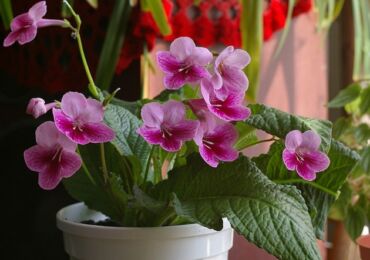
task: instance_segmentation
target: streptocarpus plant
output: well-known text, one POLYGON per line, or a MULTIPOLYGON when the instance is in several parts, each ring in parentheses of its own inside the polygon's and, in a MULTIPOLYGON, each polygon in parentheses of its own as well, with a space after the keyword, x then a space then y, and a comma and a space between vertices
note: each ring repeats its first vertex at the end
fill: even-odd
MULTIPOLYGON (((281 259, 320 259, 316 243, 316 238, 322 238, 324 226, 329 208, 338 196, 338 192, 358 158, 357 154, 331 137, 331 122, 292 115, 261 104, 244 105, 248 81, 241 69, 249 64, 250 57, 245 51, 229 46, 218 55, 213 55, 208 49, 196 46, 190 38, 182 37, 175 40, 168 51, 157 53, 158 66, 165 72, 164 86, 168 89, 152 100, 133 102, 124 102, 115 98, 113 94, 103 94, 95 84, 87 64, 79 32, 81 24, 79 17, 67 3, 75 20, 77 27, 65 20, 63 26, 72 30, 78 45, 89 82, 89 90, 94 98, 87 98, 80 93, 68 92, 58 101, 47 104, 40 98, 30 100, 27 112, 38 118, 52 108, 54 120, 43 124, 36 130, 37 145, 26 150, 24 155, 27 166, 39 174, 40 187, 52 190, 61 180, 72 196, 94 209, 104 213, 119 225, 135 227, 176 225, 194 223, 218 230, 222 229, 222 218, 227 218, 235 230, 251 242, 281 259), (272 142, 269 152, 254 158, 243 156, 240 151, 263 142, 272 142), (272 136, 265 140, 259 140, 255 133, 258 128, 272 136)), ((21 34, 29 29, 28 24, 24 28, 18 27, 18 34, 30 41, 29 34, 21 34)), ((39 3, 41 14, 46 13, 46 5, 39 3)))

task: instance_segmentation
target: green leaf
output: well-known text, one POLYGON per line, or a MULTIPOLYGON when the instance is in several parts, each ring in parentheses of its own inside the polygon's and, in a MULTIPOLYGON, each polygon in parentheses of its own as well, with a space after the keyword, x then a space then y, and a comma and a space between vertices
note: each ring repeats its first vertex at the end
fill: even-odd
POLYGON ((313 119, 292 115, 282 111, 264 105, 258 104, 250 104, 249 106, 252 111, 252 115, 244 122, 249 125, 262 130, 272 135, 276 136, 280 138, 284 138, 290 131, 295 130, 299 130, 302 132, 309 130, 313 130, 314 131, 321 136, 322 142, 321 147, 324 151, 328 151, 330 147, 331 139, 331 132, 332 124, 330 121, 313 119))
POLYGON ((361 87, 358 83, 354 83, 339 92, 338 95, 329 102, 328 105, 329 108, 335 108, 342 107, 347 104, 353 101, 360 96, 361 92, 361 87))
POLYGON ((350 236, 352 240, 356 239, 360 236, 363 229, 367 222, 367 220, 366 211, 360 207, 352 207, 352 206, 348 208, 346 217, 344 222, 346 230, 350 236))
POLYGON ((105 122, 115 131, 116 135, 115 139, 112 142, 116 147, 120 154, 126 156, 134 156, 140 160, 140 164, 142 168, 142 177, 144 177, 147 167, 150 161, 150 155, 152 147, 140 136, 136 132, 140 125, 141 125, 141 121, 127 110, 120 106, 111 104, 106 107, 105 116, 105 122))
POLYGON ((298 176, 296 172, 288 171, 282 161, 282 154, 284 147, 283 143, 277 142, 272 145, 268 153, 252 159, 264 173, 273 181, 280 184, 294 185, 301 190, 309 210, 317 238, 322 238, 324 230, 324 226, 330 207, 335 200, 339 191, 346 179, 352 168, 359 159, 358 154, 354 152, 344 145, 334 140, 332 140, 331 148, 328 154, 331 162, 327 170, 318 174, 315 181, 306 181, 298 176))
POLYGON ((204 226, 218 230, 222 229, 222 218, 226 217, 237 232, 243 235, 246 239, 281 259, 320 259, 312 226, 304 200, 297 189, 292 186, 277 185, 267 179, 254 163, 246 157, 242 157, 231 163, 222 164, 218 168, 214 169, 205 164, 198 155, 189 158, 190 164, 173 170, 169 174, 169 178, 155 186, 152 195, 159 200, 168 201, 172 199, 170 193, 175 193, 177 197, 174 204, 177 213, 181 216, 197 222, 204 226))
POLYGON ((98 8, 98 0, 86 0, 87 3, 92 7, 96 9, 98 8))
POLYGON ((335 122, 333 126, 333 130, 332 132, 333 138, 338 139, 344 134, 345 134, 350 127, 351 127, 351 123, 349 119, 344 117, 341 117, 335 122))
POLYGON ((150 11, 160 31, 163 36, 167 36, 171 34, 172 32, 171 28, 168 21, 167 15, 164 8, 163 4, 161 0, 142 0, 143 3, 144 1, 144 5, 147 10, 145 11, 150 11))
POLYGON ((364 170, 367 174, 370 174, 370 147, 368 146, 361 151, 361 159, 360 164, 364 170))
POLYGON ((258 138, 256 134, 256 130, 255 128, 245 124, 241 122, 237 122, 235 126, 238 131, 239 135, 239 137, 237 141, 234 146, 236 150, 242 150, 247 147, 257 142, 258 140, 258 138))
POLYGON ((10 24, 13 18, 13 16, 12 5, 11 0, 1 0, 0 3, 0 15, 2 19, 4 27, 7 31, 10 27, 10 24))
POLYGON ((361 94, 360 109, 361 114, 364 114, 370 111, 370 87, 367 87, 367 88, 363 90, 361 94))
POLYGON ((242 43, 242 49, 246 50, 251 56, 251 61, 249 65, 245 68, 245 72, 248 77, 250 83, 249 88, 247 92, 247 96, 251 101, 255 101, 258 93, 260 72, 261 53, 263 42, 263 19, 264 1, 259 1, 241 0, 241 12, 240 27, 242 43))
POLYGON ((96 73, 96 83, 99 88, 103 90, 109 90, 110 85, 114 76, 115 69, 117 64, 124 40, 124 37, 126 32, 128 21, 131 11, 131 7, 128 1, 115 1, 115 3, 106 34, 99 60, 96 73))
POLYGON ((368 140, 370 140, 370 128, 367 124, 363 123, 354 128, 354 133, 355 137, 358 144, 367 144, 368 140))
POLYGON ((85 203, 89 207, 105 214, 118 223, 122 223, 125 214, 125 210, 124 206, 127 202, 127 192, 122 188, 126 185, 123 184, 126 171, 123 165, 119 163, 122 159, 122 157, 110 143, 105 144, 106 158, 111 158, 107 162, 107 167, 109 171, 109 177, 106 184, 103 177, 101 162, 98 158, 100 158, 99 144, 92 144, 84 146, 79 146, 79 151, 85 165, 75 174, 71 177, 63 180, 63 183, 69 194, 74 198, 85 203))

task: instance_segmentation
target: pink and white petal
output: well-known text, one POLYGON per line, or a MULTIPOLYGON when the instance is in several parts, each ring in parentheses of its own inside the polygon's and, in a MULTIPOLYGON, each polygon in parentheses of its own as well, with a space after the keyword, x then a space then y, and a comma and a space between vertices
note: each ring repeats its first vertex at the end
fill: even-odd
POLYGON ((63 95, 61 102, 61 108, 65 115, 69 117, 73 120, 78 118, 81 114, 83 114, 87 106, 87 101, 84 95, 80 93, 76 92, 67 92, 67 93, 63 95))
POLYGON ((216 168, 218 166, 219 162, 212 151, 207 148, 203 145, 200 145, 199 148, 199 152, 204 161, 210 166, 214 168, 216 168))
POLYGON ((221 51, 217 57, 215 61, 215 67, 218 68, 221 63, 224 63, 224 59, 225 59, 234 52, 234 48, 233 46, 229 46, 225 48, 223 48, 225 49, 221 51))
POLYGON ((230 162, 236 160, 238 157, 238 152, 231 146, 216 145, 213 147, 213 151, 217 159, 224 161, 230 162))
POLYGON ((325 153, 318 151, 310 151, 312 152, 305 153, 304 156, 304 162, 308 164, 309 167, 317 172, 321 172, 325 170, 329 167, 330 163, 330 159, 329 158, 325 153))
POLYGON ((182 141, 176 138, 164 138, 166 139, 162 139, 162 143, 160 145, 163 149, 169 152, 176 152, 180 150, 182 145, 182 141))
POLYGON ((36 172, 40 172, 44 170, 48 165, 50 158, 52 158, 53 154, 53 150, 48 149, 43 147, 39 145, 36 145, 29 148, 24 151, 24 159, 27 167, 31 170, 36 172))
POLYGON ((243 71, 238 69, 230 68, 232 67, 225 66, 224 72, 223 75, 223 84, 222 88, 228 89, 227 90, 231 93, 239 93, 244 94, 248 87, 249 82, 248 81, 247 77, 243 71))
POLYGON ((210 107, 209 105, 209 110, 215 115, 221 119, 227 121, 239 121, 247 119, 251 114, 251 110, 248 107, 240 106, 226 107, 228 106, 218 107, 211 105, 210 107))
POLYGON ((190 69, 189 67, 189 71, 185 73, 186 77, 186 81, 190 83, 196 84, 197 83, 201 80, 205 78, 210 78, 210 75, 208 71, 203 67, 197 65, 193 65, 190 69))
POLYGON ((37 27, 33 25, 32 25, 26 29, 19 30, 18 33, 18 39, 17 39, 19 44, 22 45, 23 45, 30 42, 35 39, 35 38, 37 34, 37 27))
POLYGON ((3 47, 8 47, 15 43, 18 40, 19 32, 17 31, 13 32, 10 32, 6 38, 5 38, 3 43, 3 47))
POLYGON ((77 147, 77 143, 74 142, 69 138, 65 135, 60 132, 59 131, 59 136, 57 140, 57 141, 62 147, 65 150, 73 152, 75 151, 77 147))
POLYGON ((44 147, 47 147, 54 148, 55 146, 58 142, 58 140, 60 133, 56 127, 54 122, 50 121, 47 121, 38 126, 35 132, 36 142, 38 144, 44 147))
POLYGON ((176 73, 174 74, 169 74, 165 75, 164 80, 164 84, 165 88, 172 90, 176 90, 181 88, 187 81, 186 80, 187 76, 182 73, 176 73))
POLYGON ((35 4, 29 9, 28 14, 32 19, 36 22, 46 15, 47 10, 46 1, 41 1, 35 4))
POLYGON ((61 155, 60 168, 59 176, 65 178, 70 177, 80 169, 82 164, 82 161, 80 157, 77 153, 68 151, 67 150, 63 150, 61 155))
POLYGON ((209 64, 212 61, 213 57, 212 53, 206 48, 202 47, 195 47, 193 50, 193 52, 190 58, 193 63, 201 66, 205 66, 209 64))
POLYGON ((299 176, 302 178, 307 181, 313 181, 316 177, 316 172, 308 166, 309 165, 305 163, 301 163, 297 165, 296 170, 299 176))
POLYGON ((173 100, 170 100, 162 104, 163 112, 164 116, 163 121, 163 123, 169 126, 172 125, 176 124, 184 120, 185 118, 185 106, 181 102, 173 100))
POLYGON ((235 127, 230 123, 223 123, 223 124, 216 126, 216 127, 213 132, 207 139, 210 139, 215 143, 221 144, 232 147, 238 138, 238 133, 235 127))
POLYGON ((96 100, 96 99, 89 98, 85 101, 87 102, 87 106, 83 113, 79 119, 84 121, 85 122, 100 122, 103 120, 104 116, 104 111, 102 103, 96 100))
POLYGON ((211 78, 211 83, 213 87, 213 89, 218 90, 220 90, 221 89, 223 84, 223 80, 217 69, 215 69, 215 73, 211 78))
POLYGON ((185 120, 181 122, 170 128, 170 131, 176 139, 182 140, 185 141, 192 140, 194 137, 199 126, 199 121, 187 120, 185 120))
POLYGON ((66 135, 69 132, 73 131, 74 126, 73 122, 69 117, 65 115, 63 111, 60 109, 53 108, 53 111, 52 109, 55 124, 56 128, 62 133, 66 135))
POLYGON ((193 40, 191 38, 187 37, 179 37, 172 42, 170 46, 170 51, 172 55, 173 55, 181 62, 185 61, 193 52, 195 47, 196 47, 193 40))
POLYGON ((177 60, 175 56, 173 56, 170 52, 166 51, 161 51, 157 53, 157 62, 160 68, 166 73, 170 73, 172 74, 177 72, 181 69, 182 65, 182 63, 177 60))
POLYGON ((321 138, 318 134, 311 130, 307 130, 309 131, 305 131, 302 135, 302 142, 300 146, 300 147, 305 148, 312 151, 314 150, 318 150, 320 146, 321 142, 321 138))
POLYGON ((249 64, 251 59, 249 54, 245 51, 241 49, 236 49, 226 57, 224 58, 223 62, 225 65, 234 67, 239 69, 243 69, 245 67, 249 64))
POLYGON ((294 151, 296 148, 300 146, 303 140, 302 133, 298 130, 292 130, 286 135, 285 140, 285 147, 290 150, 294 151))
POLYGON ((299 163, 296 157, 296 156, 295 152, 293 152, 287 149, 284 149, 282 155, 283 161, 287 169, 291 171, 294 171, 299 163))
POLYGON ((12 31, 14 32, 19 30, 24 29, 34 24, 34 22, 32 18, 27 14, 29 13, 24 13, 15 17, 12 21, 10 25, 12 31))
POLYGON ((137 133, 143 137, 148 143, 153 144, 159 144, 163 142, 163 138, 162 134, 160 130, 155 128, 148 128, 144 126, 141 126, 137 131, 137 133))
POLYGON ((141 112, 141 116, 145 125, 149 127, 154 127, 159 129, 164 119, 164 116, 163 105, 157 102, 150 102, 152 103, 145 104, 142 109, 141 112))
POLYGON ((88 123, 83 126, 83 130, 82 133, 89 142, 94 143, 103 143, 112 141, 115 137, 115 133, 113 129, 102 123, 88 123))
POLYGON ((39 173, 38 179, 38 183, 41 188, 45 190, 51 190, 55 188, 59 184, 62 179, 62 178, 59 174, 59 169, 57 169, 53 167, 50 167, 39 173))

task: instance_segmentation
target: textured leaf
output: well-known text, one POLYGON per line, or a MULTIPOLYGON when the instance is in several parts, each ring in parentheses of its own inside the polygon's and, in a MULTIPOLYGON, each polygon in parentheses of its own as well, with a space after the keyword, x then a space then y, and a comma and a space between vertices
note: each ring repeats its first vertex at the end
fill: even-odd
POLYGON ((344 222, 346 230, 350 236, 352 240, 354 240, 360 236, 363 229, 366 224, 367 220, 366 212, 363 208, 359 207, 349 207, 347 211, 347 214, 344 222))
POLYGON ((150 158, 151 146, 140 136, 136 132, 140 125, 141 124, 139 119, 124 108, 120 106, 110 104, 106 107, 105 116, 105 120, 108 125, 113 128, 116 134, 116 138, 112 142, 117 148, 121 155, 128 156, 136 156, 140 161, 141 166, 143 174, 146 170, 146 166, 148 165, 150 158))
POLYGON ((302 191, 303 196, 309 209, 316 235, 318 238, 322 238, 324 230, 324 226, 330 207, 336 199, 338 192, 342 186, 351 170, 359 158, 358 154, 354 152, 344 145, 334 140, 332 142, 331 148, 328 154, 331 162, 329 168, 325 171, 321 173, 318 173, 316 180, 311 182, 304 180, 298 176, 296 172, 288 171, 282 161, 282 153, 284 146, 281 142, 277 142, 272 145, 268 153, 252 159, 264 173, 272 180, 277 183, 286 184, 293 184, 302 191))
POLYGON ((178 214, 191 220, 213 229, 220 230, 222 226, 222 218, 227 217, 234 229, 251 242, 281 259, 320 259, 312 226, 304 200, 297 189, 292 186, 277 185, 266 178, 260 170, 247 157, 242 157, 232 163, 222 164, 216 169, 212 169, 203 162, 199 156, 188 158, 192 163, 171 171, 168 179, 156 185, 152 194, 155 198, 165 201, 171 200, 170 195, 173 191, 177 196, 174 205, 178 214))
POLYGON ((239 137, 237 141, 234 146, 236 150, 241 150, 257 142, 258 140, 258 138, 256 134, 256 130, 255 128, 245 124, 241 122, 239 122, 236 124, 236 128, 238 131, 239 137))
POLYGON ((339 92, 337 96, 331 100, 328 104, 328 107, 333 108, 343 107, 345 105, 353 101, 359 97, 361 92, 361 87, 359 84, 355 83, 354 83, 339 92))
POLYGON ((365 173, 370 174, 370 146, 366 146, 361 152, 361 159, 360 164, 365 172, 365 173))
POLYGON ((330 147, 331 139, 331 132, 332 124, 330 121, 313 119, 292 115, 282 111, 266 106, 259 104, 252 104, 248 106, 252 109, 252 114, 245 122, 250 125, 258 129, 260 129, 270 134, 284 139, 287 133, 293 130, 298 130, 302 131, 313 130, 321 136, 322 142, 321 147, 324 151, 328 151, 330 147))
POLYGON ((370 112, 370 86, 367 87, 367 88, 363 90, 361 94, 360 109, 361 114, 366 114, 364 113, 370 112))
POLYGON ((123 179, 125 170, 124 166, 120 162, 122 157, 116 150, 114 146, 109 143, 105 144, 106 158, 110 158, 107 162, 107 167, 110 173, 107 184, 104 181, 101 164, 100 157, 99 145, 93 144, 78 147, 85 165, 74 175, 70 178, 64 180, 63 183, 70 195, 74 198, 85 203, 88 207, 104 213, 116 222, 121 223, 125 213, 124 206, 127 202, 127 194, 124 189, 123 179))
POLYGON ((340 117, 334 124, 333 126, 333 130, 332 132, 333 138, 338 139, 351 127, 351 123, 350 120, 344 117, 340 117))
POLYGON ((369 139, 370 141, 370 129, 369 125, 363 123, 354 128, 354 133, 355 137, 358 144, 362 144, 362 143, 366 145, 368 141, 369 139))

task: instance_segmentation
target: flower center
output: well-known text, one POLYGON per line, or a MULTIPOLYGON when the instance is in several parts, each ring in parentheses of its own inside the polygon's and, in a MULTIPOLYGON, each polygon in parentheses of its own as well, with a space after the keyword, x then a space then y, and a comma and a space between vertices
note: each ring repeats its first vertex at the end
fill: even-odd
POLYGON ((172 134, 173 135, 167 128, 163 127, 161 127, 162 138, 166 139, 171 138, 172 134))
POLYGON ((178 68, 178 72, 185 72, 183 73, 188 74, 192 65, 193 64, 184 64, 184 66, 179 69, 178 68))
POLYGON ((79 132, 83 132, 83 124, 78 120, 76 120, 73 124, 73 128, 71 128, 75 131, 78 130, 79 132))
POLYGON ((55 154, 53 155, 52 160, 53 161, 57 159, 57 160, 60 164, 61 160, 62 154, 63 149, 60 145, 56 150, 55 154))
POLYGON ((295 155, 297 160, 299 163, 303 163, 304 161, 304 156, 302 152, 298 151, 296 151, 295 155))
POLYGON ((215 143, 205 138, 204 137, 202 141, 204 146, 208 149, 212 150, 212 147, 215 143))

